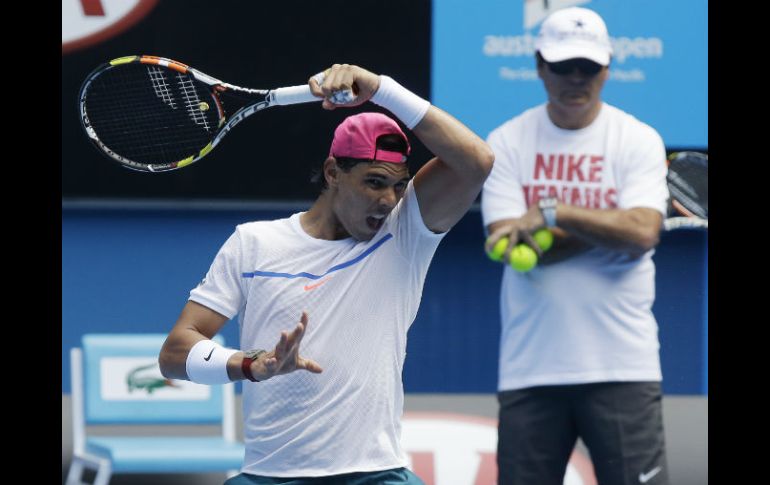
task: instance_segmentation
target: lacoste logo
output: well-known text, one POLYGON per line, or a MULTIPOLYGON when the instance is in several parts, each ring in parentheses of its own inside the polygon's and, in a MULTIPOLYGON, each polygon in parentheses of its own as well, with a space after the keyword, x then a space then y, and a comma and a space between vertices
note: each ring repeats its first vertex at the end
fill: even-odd
POLYGON ((153 363, 145 366, 138 367, 130 371, 126 378, 126 383, 128 388, 128 392, 132 393, 136 390, 142 390, 151 395, 155 390, 168 387, 175 388, 179 387, 170 380, 162 377, 157 363, 153 363))
POLYGON ((642 483, 646 483, 660 472, 662 468, 658 466, 646 473, 640 473, 639 476, 639 482, 642 483))
POLYGON ((328 278, 325 278, 319 282, 311 285, 306 285, 302 288, 306 291, 309 291, 315 289, 320 286, 324 284, 332 278, 330 277, 326 277, 328 278))
POLYGON ((215 349, 216 348, 212 348, 212 349, 208 356, 203 358, 205 361, 209 361, 215 349))

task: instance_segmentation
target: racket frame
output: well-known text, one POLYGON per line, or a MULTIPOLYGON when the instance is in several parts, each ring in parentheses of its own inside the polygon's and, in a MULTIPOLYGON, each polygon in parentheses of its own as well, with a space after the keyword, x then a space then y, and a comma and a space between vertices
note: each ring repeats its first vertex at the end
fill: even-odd
POLYGON ((322 98, 313 96, 308 85, 293 86, 268 90, 246 88, 224 82, 178 61, 156 56, 136 55, 117 58, 101 65, 91 72, 81 87, 78 98, 81 124, 92 143, 103 153, 113 160, 130 169, 146 172, 163 172, 188 166, 209 154, 231 129, 245 119, 257 112, 272 106, 322 101, 322 98), (139 163, 115 152, 102 142, 88 118, 86 98, 91 83, 106 71, 122 65, 135 62, 147 65, 161 66, 183 74, 189 74, 198 81, 209 86, 216 105, 219 118, 217 130, 211 141, 196 153, 175 162, 153 164, 139 163), (257 99, 236 111, 228 120, 218 95, 226 92, 257 99))

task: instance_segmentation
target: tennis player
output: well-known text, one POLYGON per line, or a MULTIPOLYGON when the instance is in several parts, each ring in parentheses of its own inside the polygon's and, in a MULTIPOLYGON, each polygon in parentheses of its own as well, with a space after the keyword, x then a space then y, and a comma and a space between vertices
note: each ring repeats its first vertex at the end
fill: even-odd
MULTIPOLYGON (((159 356, 164 376, 206 384, 220 384, 244 379, 243 402, 246 454, 240 474, 226 481, 227 485, 264 484, 423 484, 407 467, 407 457, 399 442, 404 393, 401 375, 406 354, 407 332, 417 313, 427 270, 439 242, 475 200, 492 166, 494 155, 484 141, 453 117, 414 94, 386 75, 378 75, 356 66, 336 64, 326 71, 321 85, 315 76, 308 82, 315 95, 326 98, 340 90, 353 89, 358 98, 346 108, 370 101, 391 111, 435 156, 410 179, 408 138, 394 120, 380 113, 363 113, 348 117, 337 128, 320 174, 322 190, 310 209, 279 220, 240 224, 219 251, 203 281, 192 291, 159 356), (237 315, 240 328, 240 350, 221 347, 211 340, 227 321, 237 315)), ((325 109, 339 108, 327 99, 322 103, 325 109)))

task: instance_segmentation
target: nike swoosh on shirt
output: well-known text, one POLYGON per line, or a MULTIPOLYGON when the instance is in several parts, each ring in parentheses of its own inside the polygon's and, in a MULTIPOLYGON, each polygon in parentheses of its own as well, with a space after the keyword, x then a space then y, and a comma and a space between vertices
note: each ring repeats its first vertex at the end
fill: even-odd
POLYGON ((215 349, 216 348, 212 348, 212 349, 208 356, 203 358, 205 361, 209 361, 213 352, 215 349))
POLYGON ((303 287, 305 291, 309 291, 315 289, 329 281, 332 277, 329 277, 317 283, 310 285, 306 285, 303 287))
POLYGON ((642 483, 646 483, 660 472, 662 468, 658 466, 646 473, 640 473, 639 476, 639 482, 642 483))

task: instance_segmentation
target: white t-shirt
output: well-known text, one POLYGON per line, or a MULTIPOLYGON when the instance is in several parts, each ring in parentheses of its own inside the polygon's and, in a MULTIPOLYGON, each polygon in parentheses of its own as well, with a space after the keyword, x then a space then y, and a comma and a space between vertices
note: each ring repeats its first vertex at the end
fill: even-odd
MULTIPOLYGON (((651 310, 655 295, 653 249, 637 259, 622 252, 596 248, 585 253, 551 265, 537 266, 529 273, 518 273, 505 265, 500 299, 502 324, 498 389, 502 391, 537 386, 613 381, 661 381, 657 324, 651 310)), ((665 149, 661 138, 654 129, 622 111, 605 103, 595 121, 588 127, 577 130, 561 130, 550 121, 544 104, 528 110, 492 131, 487 140, 496 155, 495 164, 482 192, 482 213, 484 226, 502 219, 521 217, 540 197, 555 196, 567 204, 589 208, 653 208, 665 215, 667 200, 665 149)))
POLYGON ((274 349, 282 331, 294 329, 304 309, 310 318, 299 354, 318 362, 324 370, 321 374, 298 371, 257 383, 243 382, 246 454, 242 472, 267 476, 319 476, 402 467, 409 463, 400 443, 403 396, 402 372, 406 351, 407 332, 417 313, 429 264, 443 235, 431 232, 423 222, 411 181, 403 197, 371 241, 314 239, 301 228, 299 212, 286 219, 240 224, 218 253, 204 281, 189 294, 191 299, 230 318, 239 314, 241 349, 274 349))

